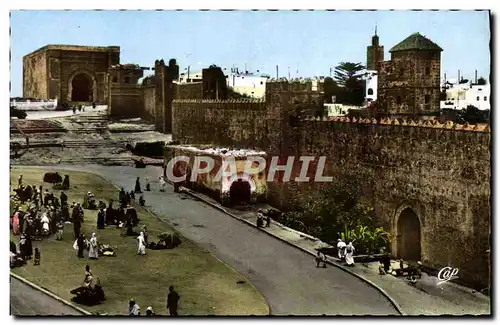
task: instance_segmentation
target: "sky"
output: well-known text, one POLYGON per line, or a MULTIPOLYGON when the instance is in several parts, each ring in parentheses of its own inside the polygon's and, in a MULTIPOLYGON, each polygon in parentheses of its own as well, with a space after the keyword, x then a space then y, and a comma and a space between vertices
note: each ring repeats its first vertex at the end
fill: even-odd
POLYGON ((228 68, 235 66, 253 72, 257 70, 275 77, 278 64, 280 77, 297 77, 329 76, 331 68, 344 61, 366 63, 366 47, 370 44, 375 27, 385 51, 385 61, 390 59, 389 49, 413 33, 418 32, 432 40, 444 49, 442 53, 441 74, 446 73, 448 78, 456 78, 459 69, 462 76, 474 79, 474 70, 489 80, 490 68, 490 24, 488 11, 233 11, 11 11, 11 96, 22 96, 22 56, 48 44, 61 44, 107 46, 121 46, 121 63, 132 63, 151 68, 155 60, 175 58, 182 73, 189 65, 191 73, 213 64, 228 68))

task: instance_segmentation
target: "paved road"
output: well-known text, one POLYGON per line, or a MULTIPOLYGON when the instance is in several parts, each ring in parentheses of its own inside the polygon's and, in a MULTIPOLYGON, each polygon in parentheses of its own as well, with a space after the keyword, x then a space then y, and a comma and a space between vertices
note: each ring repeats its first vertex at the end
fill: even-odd
POLYGON ((74 309, 33 288, 10 276, 10 314, 14 316, 32 316, 41 315, 45 316, 58 315, 82 315, 81 313, 74 309))
POLYGON ((103 176, 127 190, 133 190, 136 176, 148 176, 152 183, 153 192, 146 192, 145 197, 147 206, 161 218, 171 224, 186 237, 212 253, 248 278, 265 297, 273 315, 379 315, 398 314, 388 300, 375 289, 359 279, 335 267, 324 269, 315 267, 315 262, 311 256, 223 213, 185 194, 174 193, 170 185, 164 193, 158 191, 157 180, 161 173, 161 168, 151 167, 144 169, 136 169, 132 167, 87 165, 85 166, 63 166, 69 169, 94 172, 103 176))

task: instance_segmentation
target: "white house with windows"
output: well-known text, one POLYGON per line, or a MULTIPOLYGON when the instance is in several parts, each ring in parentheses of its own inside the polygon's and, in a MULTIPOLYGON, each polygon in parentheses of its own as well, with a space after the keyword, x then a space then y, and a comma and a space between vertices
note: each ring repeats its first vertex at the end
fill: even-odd
POLYGON ((202 71, 197 71, 199 72, 191 72, 189 73, 185 72, 180 74, 179 76, 178 83, 183 84, 185 83, 202 82, 202 71))
POLYGON ((254 73, 241 73, 233 69, 229 74, 226 75, 227 86, 232 89, 236 92, 247 95, 251 97, 258 98, 263 98, 265 95, 266 83, 268 79, 267 76, 252 74, 254 73))
POLYGON ((462 84, 452 84, 449 82, 445 85, 449 88, 446 91, 446 100, 440 102, 441 109, 449 109, 462 110, 471 105, 476 107, 480 110, 490 110, 491 106, 490 102, 491 86, 490 84, 480 85, 470 83, 462 84))

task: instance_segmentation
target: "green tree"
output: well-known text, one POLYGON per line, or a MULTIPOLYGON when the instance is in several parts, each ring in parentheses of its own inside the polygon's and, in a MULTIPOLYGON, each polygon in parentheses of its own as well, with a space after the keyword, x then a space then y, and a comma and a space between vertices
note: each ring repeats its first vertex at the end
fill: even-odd
POLYGON ((325 99, 325 103, 332 103, 332 96, 337 96, 339 93, 339 88, 336 82, 330 77, 326 77, 324 81, 323 90, 324 88, 325 99))
POLYGON ((338 85, 343 89, 339 94, 337 102, 346 104, 357 105, 361 105, 364 100, 364 82, 361 78, 361 75, 357 75, 365 68, 361 63, 342 62, 335 68, 334 75, 334 79, 338 85))
POLYGON ((372 208, 360 202, 361 190, 359 178, 349 176, 342 179, 337 180, 317 191, 300 203, 301 209, 296 211, 287 212, 280 221, 290 227, 314 236, 328 243, 335 244, 338 237, 348 241, 353 241, 359 252, 378 252, 378 249, 386 245, 389 240, 388 234, 381 228, 376 228, 372 219, 374 212, 372 208))

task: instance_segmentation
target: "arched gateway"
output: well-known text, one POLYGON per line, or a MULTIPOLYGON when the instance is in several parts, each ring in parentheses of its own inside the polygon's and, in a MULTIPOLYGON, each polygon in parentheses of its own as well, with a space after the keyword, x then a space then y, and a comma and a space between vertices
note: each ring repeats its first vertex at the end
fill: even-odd
POLYGON ((398 257, 408 261, 420 261, 421 257, 421 229, 420 220, 414 210, 409 207, 407 207, 400 213, 397 224, 397 253, 398 257))

